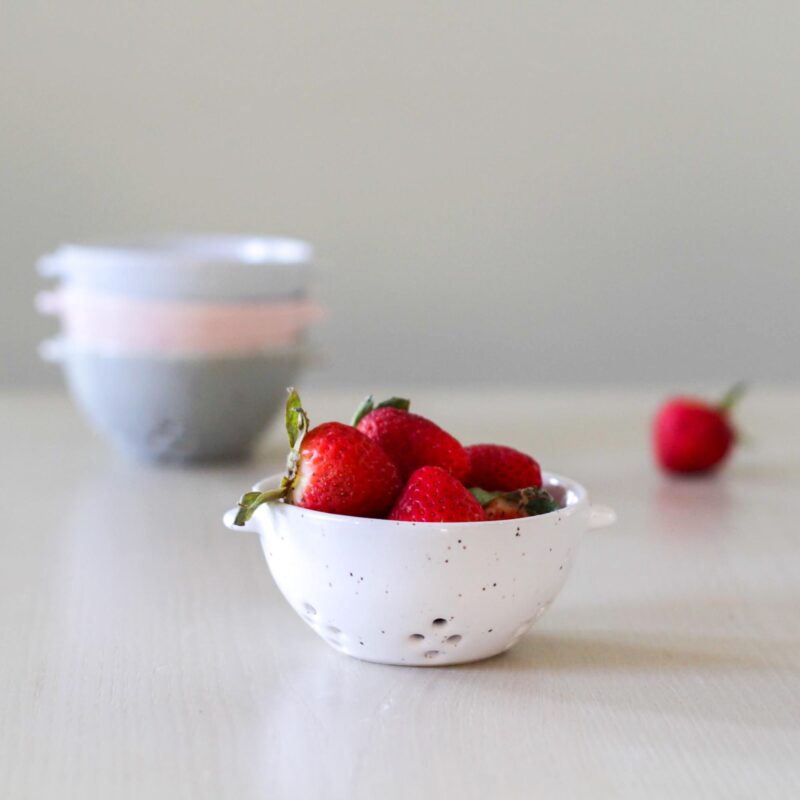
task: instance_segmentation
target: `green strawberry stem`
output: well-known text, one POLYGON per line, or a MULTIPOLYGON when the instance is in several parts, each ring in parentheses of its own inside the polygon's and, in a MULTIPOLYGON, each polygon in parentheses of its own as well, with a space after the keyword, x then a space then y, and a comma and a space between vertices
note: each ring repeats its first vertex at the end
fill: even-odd
POLYGON ((285 423, 290 447, 290 451, 287 458, 286 473, 283 477, 278 488, 261 492, 253 491, 245 493, 239 501, 239 509, 234 521, 235 525, 242 526, 250 519, 257 508, 264 503, 285 500, 291 493, 296 481, 302 442, 309 428, 309 419, 302 407, 299 395, 295 389, 291 387, 287 390, 288 394, 285 410, 285 423))
POLYGON ((506 493, 499 491, 487 491, 477 487, 469 489, 469 490, 481 506, 485 506, 493 500, 504 495, 506 493))
POLYGON ((739 381, 724 395, 718 406, 719 411, 725 414, 729 413, 745 393, 747 389, 747 384, 743 381, 739 381))
POLYGON ((410 400, 404 398, 392 397, 377 404, 374 403, 374 396, 369 394, 362 402, 356 411, 351 422, 352 426, 357 426, 360 421, 368 414, 372 411, 378 408, 390 407, 408 411, 410 407, 410 400))
POLYGON ((243 495, 238 504, 239 508, 236 516, 234 520, 235 525, 242 526, 251 518, 256 508, 264 503, 276 501, 282 499, 285 495, 285 489, 282 482, 279 488, 263 492, 248 492, 243 495))

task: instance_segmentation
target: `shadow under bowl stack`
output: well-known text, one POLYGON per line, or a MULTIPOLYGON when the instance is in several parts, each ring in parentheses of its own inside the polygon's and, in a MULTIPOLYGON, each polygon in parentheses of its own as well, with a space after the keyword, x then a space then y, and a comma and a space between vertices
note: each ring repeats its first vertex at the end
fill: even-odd
POLYGON ((73 397, 95 428, 126 452, 142 460, 203 461, 246 457, 282 403, 285 389, 308 360, 306 334, 310 325, 321 317, 320 309, 307 299, 313 254, 310 244, 292 239, 230 236, 184 236, 65 246, 39 259, 39 273, 59 281, 56 287, 37 296, 37 309, 60 319, 61 335, 42 344, 41 357, 61 365, 73 397))

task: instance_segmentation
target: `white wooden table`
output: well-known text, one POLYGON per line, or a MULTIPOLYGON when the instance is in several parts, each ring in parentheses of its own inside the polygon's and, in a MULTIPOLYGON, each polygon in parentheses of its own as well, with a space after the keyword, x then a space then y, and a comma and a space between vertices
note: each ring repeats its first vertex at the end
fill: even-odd
MULTIPOLYGON (((641 392, 417 394, 414 403, 468 441, 494 439, 529 449, 549 468, 584 481, 596 500, 616 507, 620 520, 614 529, 587 535, 577 566, 553 609, 512 652, 484 663, 443 669, 381 667, 351 660, 330 650, 288 608, 272 583, 255 539, 223 530, 219 518, 249 483, 279 466, 283 457, 276 431, 256 463, 222 468, 145 468, 124 462, 91 434, 65 398, 28 395, 0 395, 1 482, 4 514, 0 545, 0 796, 3 800, 267 798, 271 800, 433 798, 788 798, 800 794, 800 394, 763 390, 744 400, 739 418, 754 441, 717 480, 668 481, 650 467, 647 426, 656 395, 641 392)), ((361 392, 304 394, 314 419, 346 416, 361 392)))

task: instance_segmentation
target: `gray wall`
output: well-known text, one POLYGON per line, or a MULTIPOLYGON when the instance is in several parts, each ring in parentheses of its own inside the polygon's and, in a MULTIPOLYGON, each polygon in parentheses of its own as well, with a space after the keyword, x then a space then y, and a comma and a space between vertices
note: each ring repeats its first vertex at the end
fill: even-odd
POLYGON ((143 0, 139 2, 6 0, 0 4, 0 356, 0 384, 39 384, 56 378, 36 361, 33 347, 52 327, 32 312, 33 258, 65 239, 174 229, 279 232, 309 237, 327 259, 317 292, 332 314, 319 335, 328 361, 312 380, 379 384, 580 381, 724 380, 740 376, 776 381, 800 379, 797 252, 800 238, 800 5, 792 2, 733 3, 449 2, 364 3, 143 0))

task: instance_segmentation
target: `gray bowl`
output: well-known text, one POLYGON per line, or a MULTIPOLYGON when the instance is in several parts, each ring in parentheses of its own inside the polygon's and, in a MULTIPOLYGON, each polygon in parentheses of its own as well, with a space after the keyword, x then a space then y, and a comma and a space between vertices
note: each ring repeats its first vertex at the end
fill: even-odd
POLYGON ((302 350, 235 356, 160 356, 107 353, 69 347, 59 340, 44 343, 42 354, 45 359, 61 363, 71 394, 94 428, 127 453, 140 460, 153 461, 192 462, 244 458, 250 454, 259 436, 284 403, 286 387, 292 384, 307 355, 302 350))

